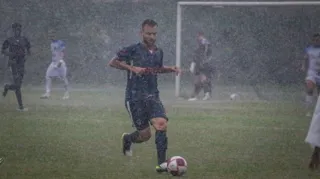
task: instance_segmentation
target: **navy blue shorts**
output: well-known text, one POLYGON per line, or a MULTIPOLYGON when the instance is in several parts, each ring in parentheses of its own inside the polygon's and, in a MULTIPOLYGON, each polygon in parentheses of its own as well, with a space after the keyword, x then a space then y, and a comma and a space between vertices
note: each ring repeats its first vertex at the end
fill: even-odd
POLYGON ((159 99, 144 99, 146 100, 134 101, 126 101, 126 107, 131 118, 137 130, 141 130, 145 129, 150 126, 151 122, 151 119, 160 117, 165 119, 168 120, 167 116, 166 115, 164 107, 162 103, 159 99))

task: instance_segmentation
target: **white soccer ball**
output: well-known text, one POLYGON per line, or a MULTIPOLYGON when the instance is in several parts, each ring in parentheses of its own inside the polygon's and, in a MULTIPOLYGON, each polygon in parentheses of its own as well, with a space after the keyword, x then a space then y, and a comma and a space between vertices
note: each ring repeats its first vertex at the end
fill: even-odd
POLYGON ((187 163, 185 159, 183 157, 179 156, 173 156, 175 157, 171 157, 168 161, 167 163, 167 167, 168 173, 169 173, 174 176, 181 176, 185 174, 187 170, 187 163))
POLYGON ((230 95, 230 100, 235 100, 240 96, 238 94, 234 93, 230 95))

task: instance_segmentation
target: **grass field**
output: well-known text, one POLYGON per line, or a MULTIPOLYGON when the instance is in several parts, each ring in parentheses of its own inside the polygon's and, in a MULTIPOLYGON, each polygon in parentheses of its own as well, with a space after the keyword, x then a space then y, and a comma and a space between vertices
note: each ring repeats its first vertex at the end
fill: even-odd
MULTIPOLYGON (((59 99, 62 94, 54 94, 51 100, 39 100, 40 91, 34 90, 25 90, 24 100, 30 111, 21 113, 15 111, 16 103, 14 95, 10 93, 6 99, 0 103, 0 156, 5 156, 5 161, 0 167, 0 179, 7 179, 150 179, 173 178, 166 174, 156 174, 154 168, 156 163, 154 137, 147 143, 134 146, 134 155, 130 158, 124 157, 121 152, 120 139, 122 133, 132 131, 131 123, 123 104, 123 91, 74 91, 71 95, 72 99, 65 101, 59 99)), ((319 178, 320 172, 310 172, 307 167, 311 151, 310 147, 303 142, 311 119, 305 117, 302 104, 290 101, 263 102, 255 100, 251 101, 239 101, 217 100, 206 102, 188 102, 167 97, 163 99, 170 120, 168 132, 169 140, 169 156, 180 155, 186 158, 189 166, 188 173, 182 178, 200 179, 292 179, 319 178)))

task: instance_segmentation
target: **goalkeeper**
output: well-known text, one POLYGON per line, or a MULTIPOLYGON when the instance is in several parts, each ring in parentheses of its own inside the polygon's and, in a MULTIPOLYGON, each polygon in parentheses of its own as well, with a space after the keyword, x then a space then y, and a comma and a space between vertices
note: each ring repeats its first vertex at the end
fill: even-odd
POLYGON ((194 83, 194 90, 192 95, 189 99, 189 101, 194 101, 198 99, 197 97, 202 89, 204 90, 204 95, 205 93, 203 100, 207 100, 211 98, 212 92, 212 83, 211 83, 213 75, 215 71, 215 69, 212 63, 212 51, 210 42, 207 40, 202 32, 199 32, 197 38, 199 46, 198 47, 195 52, 194 58, 192 62, 190 67, 190 71, 194 74, 195 78, 194 83))

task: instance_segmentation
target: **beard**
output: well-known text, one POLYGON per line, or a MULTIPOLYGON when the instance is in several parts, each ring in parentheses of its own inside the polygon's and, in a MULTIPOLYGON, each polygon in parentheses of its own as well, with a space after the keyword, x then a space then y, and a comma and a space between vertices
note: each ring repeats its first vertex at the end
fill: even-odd
POLYGON ((155 44, 155 40, 149 40, 145 39, 143 40, 146 45, 149 46, 153 46, 155 44))

